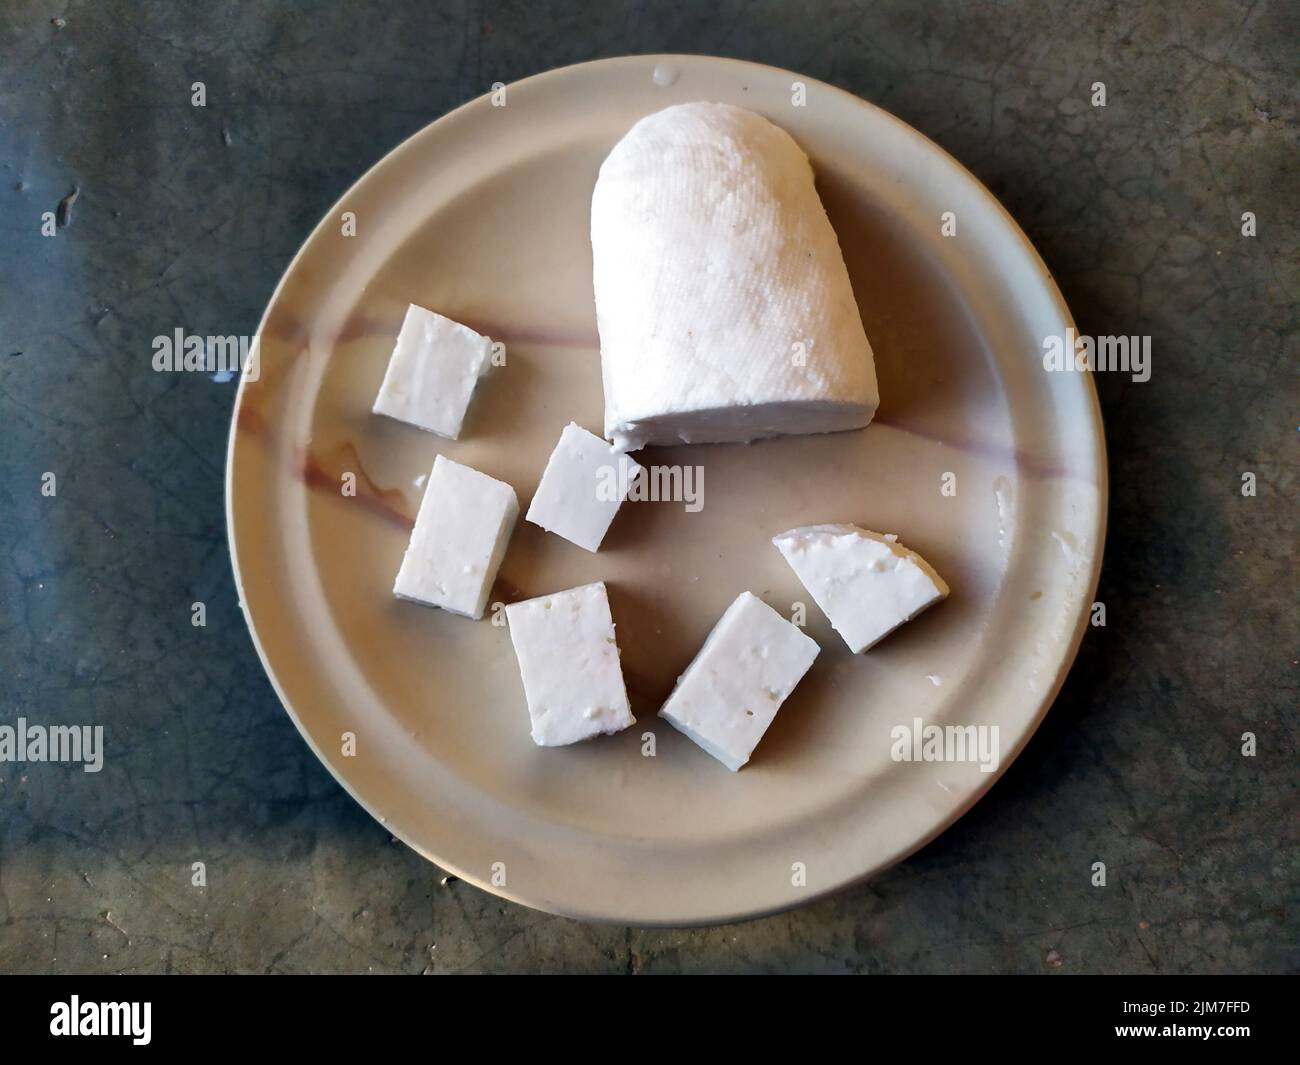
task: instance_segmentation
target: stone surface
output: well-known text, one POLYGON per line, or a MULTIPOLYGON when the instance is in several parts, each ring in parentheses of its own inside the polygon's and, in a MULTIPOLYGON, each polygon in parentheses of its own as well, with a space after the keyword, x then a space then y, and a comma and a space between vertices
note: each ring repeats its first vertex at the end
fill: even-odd
POLYGON ((1297 109, 1294 6, 1281 2, 1124 5, 1096 0, 1017 5, 955 2, 695 5, 482 3, 313 6, 311 15, 219 0, 197 6, 0 2, 0 675, 0 721, 95 721, 109 730, 102 774, 56 765, 0 764, 0 971, 930 971, 1095 972, 1297 970, 1296 486, 1297 109), (875 101, 937 140, 991 187, 1039 246, 1086 333, 1152 335, 1154 375, 1146 385, 1099 374, 1112 467, 1112 516, 1100 597, 1108 608, 1045 725, 987 798, 936 842, 877 881, 792 913, 734 927, 674 932, 592 927, 526 910, 453 882, 389 836, 329 778, 285 716, 256 659, 233 594, 223 519, 223 466, 234 382, 150 372, 151 338, 164 332, 251 333, 279 275, 318 217, 363 170, 403 137, 494 83, 602 55, 662 51, 712 52, 791 67, 875 101), (41 236, 44 211, 64 218, 54 237, 41 236), (189 624, 196 600, 208 604, 205 629, 189 624), (1107 887, 1090 885, 1095 861, 1106 862, 1107 887), (206 83, 206 108, 191 106, 193 82, 206 83), (193 862, 205 862, 207 887, 191 886, 193 862), (1241 235, 1244 211, 1256 214, 1258 236, 1241 235), (40 494, 44 472, 57 474, 57 496, 40 494), (1258 754, 1241 756, 1242 733, 1257 736, 1258 754), (1089 102, 1096 81, 1107 86, 1104 110, 1089 102), (1241 495, 1245 471, 1257 475, 1257 495, 1241 495))

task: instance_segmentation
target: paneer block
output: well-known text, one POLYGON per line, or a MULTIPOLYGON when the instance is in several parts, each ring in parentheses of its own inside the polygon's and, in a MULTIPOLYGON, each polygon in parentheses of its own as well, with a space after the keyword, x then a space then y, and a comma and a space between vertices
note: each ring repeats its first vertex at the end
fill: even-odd
POLYGON ((675 105, 642 118, 615 146, 600 168, 590 208, 594 290, 605 396, 605 435, 622 450, 633 451, 647 444, 743 442, 780 434, 817 433, 859 428, 871 421, 879 400, 873 357, 838 241, 817 192, 809 158, 789 134, 753 111, 722 103, 692 102, 675 105))
POLYGON ((811 666, 820 649, 817 643, 750 592, 744 592, 728 607, 658 714, 734 772, 747 763, 780 707, 811 666))
POLYGON ((869 531, 851 524, 827 524, 793 529, 776 536, 772 541, 854 654, 868 649, 898 627, 949 594, 948 585, 922 557, 898 543, 896 537, 869 531))
POLYGON ((394 585, 394 595, 473 618, 481 618, 519 512, 516 495, 512 486, 439 455, 429 477, 410 540, 394 585))
POLYGON ((602 581, 506 606, 506 615, 522 678, 531 724, 531 737, 538 746, 565 746, 597 735, 618 732, 634 723, 625 689, 606 588, 602 581))
POLYGON ((444 437, 457 440, 476 383, 491 367, 491 341, 468 327, 417 305, 410 305, 408 309, 372 410, 444 437))
POLYGON ((629 457, 614 450, 605 440, 571 422, 562 432, 560 440, 550 458, 525 519, 591 552, 597 551, 634 478, 641 473, 641 467, 629 457))

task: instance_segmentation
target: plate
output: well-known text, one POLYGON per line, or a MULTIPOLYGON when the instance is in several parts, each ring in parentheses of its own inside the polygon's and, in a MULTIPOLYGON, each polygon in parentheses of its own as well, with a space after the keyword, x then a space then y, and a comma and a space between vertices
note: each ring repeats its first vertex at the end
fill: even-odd
POLYGON ((393 834, 456 876, 522 904, 583 919, 680 926, 745 918, 798 905, 882 870, 933 838, 973 805, 1020 750, 1050 706, 1079 645, 1097 583, 1105 512, 1105 446, 1090 376, 1044 370, 1043 341, 1073 326, 1048 271, 1012 219, 971 175, 926 138, 880 109, 832 87, 783 70, 709 57, 653 56, 598 61, 547 72, 466 104, 402 143, 361 179, 324 218, 287 269, 259 327, 260 375, 240 382, 226 472, 229 536, 241 603, 265 668, 297 728, 341 784, 393 834), (508 629, 393 599, 391 587, 436 453, 512 483, 525 509, 552 448, 570 419, 599 432, 603 412, 588 233, 590 193, 602 158, 637 119, 691 99, 731 102, 766 114, 807 150, 843 250, 876 359, 882 407, 865 431, 730 445, 645 449, 640 462, 702 469, 702 505, 647 500, 623 506, 600 553, 592 555, 520 519, 491 599, 499 604, 605 579, 637 725, 616 736, 555 750, 534 747, 508 629), (822 653, 742 772, 733 775, 654 714, 724 608, 747 588, 790 617, 799 602, 822 653), (769 541, 780 530, 820 522, 850 522, 899 535, 947 578, 953 595, 863 656, 851 656, 769 541), (460 441, 446 441, 370 413, 403 313, 414 301, 505 343, 505 362, 478 388, 460 441), (930 730, 985 741, 984 757, 922 742, 930 730))

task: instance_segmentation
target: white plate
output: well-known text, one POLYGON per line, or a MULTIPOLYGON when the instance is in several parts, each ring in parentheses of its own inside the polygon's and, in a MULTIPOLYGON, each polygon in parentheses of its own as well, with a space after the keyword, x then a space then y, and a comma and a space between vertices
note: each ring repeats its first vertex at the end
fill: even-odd
POLYGON ((513 900, 557 913, 637 924, 684 924, 738 919, 797 905, 887 867, 941 832, 984 793, 1033 732, 1063 680, 1085 627, 1098 576, 1105 511, 1105 456, 1095 392, 1087 374, 1045 372, 1041 342, 1073 325, 1050 275, 1012 219, 971 175, 925 138, 887 113, 829 86, 777 69, 703 56, 621 58, 560 69, 508 86, 504 107, 481 97, 432 124, 377 163, 322 221, 288 269, 261 323, 261 378, 241 385, 227 464, 229 528, 237 581, 259 653, 291 717, 330 771, 390 831, 456 875, 513 900), (438 451, 513 484, 525 509, 553 445, 570 418, 599 432, 602 406, 587 219, 595 172, 610 147, 639 117, 672 103, 701 99, 743 104, 782 124, 809 153, 848 264, 877 363, 883 406, 866 431, 738 445, 645 450, 640 461, 704 466, 704 508, 695 514, 668 502, 625 505, 597 556, 520 521, 492 598, 507 601, 606 579, 638 725, 617 736, 562 749, 534 748, 507 629, 394 600, 390 590, 427 474, 438 451), (850 522, 901 535, 949 580, 952 597, 863 656, 852 656, 811 603, 807 630, 824 650, 743 771, 732 775, 653 714, 727 603, 748 588, 785 613, 808 597, 768 540, 779 530, 816 522, 850 522), (369 413, 407 303, 427 305, 507 343, 508 362, 479 388, 459 442, 447 442, 369 413), (998 727, 999 769, 985 773, 977 762, 894 761, 891 730, 919 718, 926 724, 998 727), (941 235, 943 212, 956 216, 957 235, 941 235), (944 474, 956 475, 956 495, 941 494, 944 474), (656 756, 643 756, 644 733, 655 734, 656 756), (357 495, 342 493, 346 473, 356 475, 357 495))

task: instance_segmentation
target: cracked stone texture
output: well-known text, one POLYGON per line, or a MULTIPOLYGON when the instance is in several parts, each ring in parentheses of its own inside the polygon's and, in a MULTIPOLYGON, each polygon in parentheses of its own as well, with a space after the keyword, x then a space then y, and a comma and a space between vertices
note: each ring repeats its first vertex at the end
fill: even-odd
POLYGON ((403 2, 290 10, 219 0, 200 5, 4 0, 0 4, 0 651, 1 722, 100 722, 108 729, 106 765, 97 777, 62 765, 0 764, 0 970, 12 972, 261 971, 829 971, 1194 972, 1298 969, 1296 509, 1297 9, 1288 3, 836 3, 584 4, 403 2), (796 912, 738 926, 682 932, 593 927, 523 909, 454 882, 391 838, 328 777, 282 711, 257 661, 234 597, 224 534, 223 461, 234 383, 150 372, 151 337, 181 326, 193 333, 251 333, 279 275, 315 221, 360 173, 402 138, 496 82, 599 56, 654 51, 710 52, 787 66, 875 101, 939 141, 999 195, 1043 253, 1086 333, 1152 335, 1154 375, 1146 385, 1099 374, 1113 476, 1110 530, 1100 596, 1108 608, 1042 730, 987 798, 936 843, 876 881, 796 912), (42 237, 40 217, 80 189, 58 235, 42 237), (207 628, 190 626, 192 601, 208 603, 207 628), (191 862, 206 862, 208 887, 191 887, 191 862), (207 108, 190 106, 193 81, 206 82, 207 108), (57 497, 40 495, 42 472, 57 473, 57 497), (1090 885, 1092 862, 1106 862, 1107 887, 1090 885), (1088 102, 1095 81, 1107 85, 1104 111, 1088 102), (1242 212, 1256 214, 1258 236, 1242 236, 1242 212), (1241 756, 1242 733, 1256 734, 1258 754, 1241 756), (1257 475, 1257 495, 1242 497, 1244 471, 1257 475))

